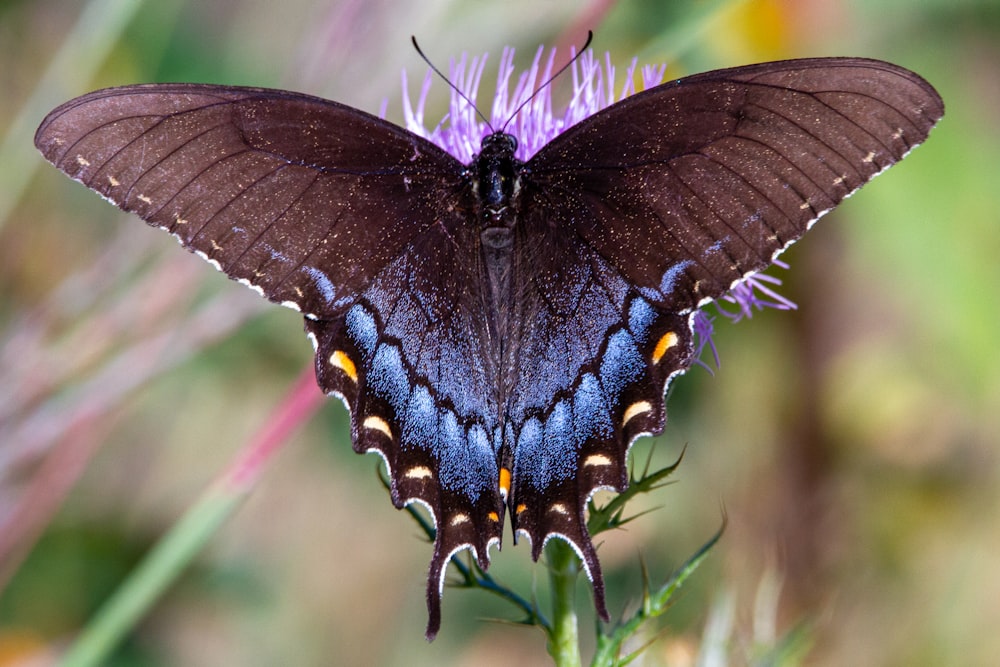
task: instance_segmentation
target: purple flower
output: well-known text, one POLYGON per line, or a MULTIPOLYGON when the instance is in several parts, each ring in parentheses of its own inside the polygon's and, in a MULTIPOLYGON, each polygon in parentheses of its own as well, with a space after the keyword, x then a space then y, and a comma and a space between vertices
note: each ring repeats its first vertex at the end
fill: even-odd
MULTIPOLYGON (((411 103, 407 75, 403 72, 403 111, 406 128, 438 145, 465 164, 471 163, 480 149, 482 139, 500 128, 516 137, 518 142, 516 157, 524 162, 563 131, 604 108, 636 92, 634 81, 641 79, 640 91, 662 83, 666 65, 644 66, 639 69, 635 58, 629 66, 616 96, 616 71, 607 53, 602 61, 588 49, 573 62, 568 74, 572 80, 572 94, 561 114, 553 111, 550 86, 535 90, 552 76, 555 57, 554 49, 545 57, 545 47, 539 47, 529 68, 515 78, 514 48, 505 48, 500 59, 496 90, 486 124, 468 100, 476 100, 488 55, 468 58, 467 54, 449 64, 449 79, 462 94, 452 89, 448 113, 430 130, 425 123, 425 105, 434 77, 430 69, 426 74, 415 106, 411 103)), ((734 322, 753 315, 753 311, 768 307, 784 310, 795 309, 795 304, 771 289, 781 283, 780 279, 764 274, 756 274, 746 278, 715 303, 717 311, 734 322)), ((716 367, 720 362, 712 338, 714 318, 699 309, 693 322, 698 363, 708 368, 699 358, 707 345, 711 349, 716 367)), ((774 264, 787 269, 787 264, 775 259, 774 264)))

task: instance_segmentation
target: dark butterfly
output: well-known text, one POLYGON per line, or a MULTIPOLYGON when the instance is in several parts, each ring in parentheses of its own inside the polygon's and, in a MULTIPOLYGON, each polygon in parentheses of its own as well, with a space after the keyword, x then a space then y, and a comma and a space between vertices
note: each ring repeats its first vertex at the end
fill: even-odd
POLYGON ((429 638, 437 634, 446 561, 467 547, 485 568, 509 508, 513 530, 530 538, 534 559, 552 536, 564 539, 577 551, 592 582, 597 610, 607 620, 601 569, 584 520, 585 504, 597 488, 625 489, 627 451, 636 437, 663 431, 665 386, 693 362, 691 317, 697 308, 768 264, 823 214, 924 140, 944 110, 935 89, 913 72, 874 60, 836 58, 777 62, 704 73, 637 93, 566 130, 524 163, 514 157, 515 138, 499 131, 484 138, 480 153, 468 166, 419 136, 364 112, 315 97, 275 90, 187 84, 139 85, 93 92, 56 108, 41 124, 34 141, 48 161, 121 207, 172 233, 183 245, 270 300, 300 310, 316 352, 316 373, 323 391, 342 397, 351 411, 354 450, 378 452, 388 462, 394 505, 422 502, 436 518, 437 534, 428 582, 429 638))

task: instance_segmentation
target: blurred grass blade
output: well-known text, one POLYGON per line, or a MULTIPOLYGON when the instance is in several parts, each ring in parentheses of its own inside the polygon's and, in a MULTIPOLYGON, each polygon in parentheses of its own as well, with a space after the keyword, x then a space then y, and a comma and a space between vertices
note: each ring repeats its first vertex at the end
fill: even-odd
POLYGON ((284 400, 273 411, 260 430, 241 451, 221 476, 155 547, 82 632, 60 663, 61 667, 89 667, 103 664, 128 631, 134 627, 172 582, 176 580, 187 566, 251 491, 265 466, 297 427, 306 421, 321 404, 324 398, 316 383, 314 371, 311 365, 297 380, 284 400))
POLYGON ((40 79, 32 94, 14 118, 0 144, 0 203, 0 230, 17 203, 41 160, 37 158, 32 139, 37 125, 48 111, 66 99, 81 82, 89 81, 118 41, 119 36, 143 4, 143 0, 92 0, 85 4, 74 27, 40 79))
POLYGON ((690 4, 689 11, 664 29, 657 32, 656 36, 645 44, 641 50, 634 54, 639 62, 665 62, 672 65, 683 54, 693 50, 705 41, 705 33, 715 27, 720 18, 750 0, 710 0, 690 4))
POLYGON ((170 531, 101 610, 60 662, 61 667, 87 667, 103 664, 124 636, 139 620, 195 556, 246 496, 250 489, 235 490, 231 485, 215 484, 170 531))

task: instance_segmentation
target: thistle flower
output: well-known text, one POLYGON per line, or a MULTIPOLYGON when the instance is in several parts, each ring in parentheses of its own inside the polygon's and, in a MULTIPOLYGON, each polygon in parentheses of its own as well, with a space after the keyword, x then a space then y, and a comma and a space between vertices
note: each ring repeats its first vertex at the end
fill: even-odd
MULTIPOLYGON (((616 70, 607 52, 602 61, 589 49, 573 61, 569 71, 572 83, 570 99, 561 113, 553 111, 552 86, 537 87, 551 78, 554 69, 555 49, 545 57, 545 47, 539 47, 529 68, 518 75, 512 90, 511 84, 515 77, 514 48, 503 49, 498 68, 497 85, 487 124, 469 101, 477 98, 488 55, 470 57, 466 54, 450 63, 449 80, 453 83, 448 112, 431 130, 426 125, 425 108, 435 74, 430 70, 426 73, 415 105, 411 101, 406 70, 402 72, 403 112, 406 129, 436 144, 467 165, 479 151, 483 138, 500 128, 515 136, 518 142, 516 157, 524 162, 566 129, 629 95, 663 83, 665 64, 638 66, 636 58, 627 67, 622 85, 616 86, 616 70)), ((755 274, 746 278, 714 303, 718 312, 733 322, 752 317, 754 312, 766 308, 784 310, 795 309, 797 305, 773 290, 782 280, 766 274, 755 274)), ((706 346, 710 348, 716 367, 720 360, 712 340, 714 318, 700 309, 693 319, 697 363, 711 370, 700 358, 706 346)), ((787 270, 788 264, 776 259, 773 264, 787 270)))

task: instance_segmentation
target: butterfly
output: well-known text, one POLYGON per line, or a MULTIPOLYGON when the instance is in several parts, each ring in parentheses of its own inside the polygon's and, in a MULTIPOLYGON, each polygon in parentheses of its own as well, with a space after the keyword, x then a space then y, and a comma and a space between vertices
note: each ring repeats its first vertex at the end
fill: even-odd
POLYGON ((332 101, 281 90, 192 84, 135 85, 96 91, 63 104, 45 117, 34 140, 46 160, 112 202, 175 236, 183 246, 270 300, 300 311, 316 352, 315 371, 322 390, 343 400, 350 411, 353 448, 381 455, 389 471, 393 504, 421 503, 431 512, 437 528, 427 586, 428 639, 439 630, 445 567, 452 554, 468 548, 484 569, 509 517, 514 537, 527 536, 535 560, 548 539, 564 539, 577 553, 591 582, 597 613, 608 620, 600 563, 585 523, 586 503, 598 489, 625 490, 628 449, 636 438, 664 430, 666 386, 694 362, 692 319, 698 308, 765 267, 825 213, 923 141, 945 110, 939 94, 918 75, 890 63, 856 58, 824 58, 765 63, 689 76, 635 94, 571 126, 526 160, 516 158, 517 138, 501 130, 485 135, 478 155, 466 164, 426 139, 372 115, 332 101))

